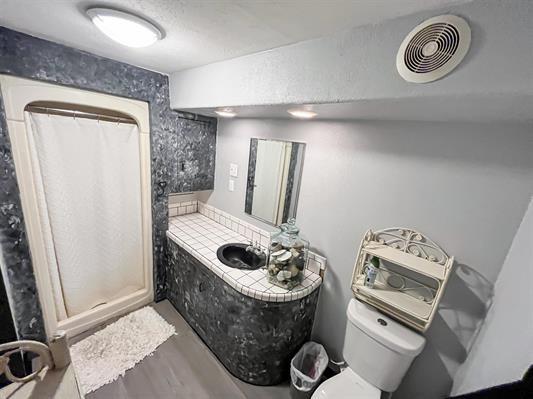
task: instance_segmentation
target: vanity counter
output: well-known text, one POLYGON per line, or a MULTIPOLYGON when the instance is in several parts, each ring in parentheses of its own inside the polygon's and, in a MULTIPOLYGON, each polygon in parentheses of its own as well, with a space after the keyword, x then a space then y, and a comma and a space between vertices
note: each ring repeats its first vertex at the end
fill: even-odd
POLYGON ((224 265, 217 258, 216 251, 222 244, 258 242, 264 250, 269 244, 269 233, 211 206, 195 201, 185 201, 168 208, 171 216, 167 236, 168 246, 167 293, 169 300, 229 371, 239 379, 257 385, 275 385, 289 378, 290 360, 303 344, 310 339, 321 283, 320 270, 325 268, 325 259, 311 252, 304 273, 303 284, 290 291, 273 285, 266 280, 266 269, 250 270, 235 269, 224 265))
MULTIPOLYGON (((267 281, 265 269, 250 270, 234 269, 223 264, 218 260, 216 252, 221 245, 229 243, 248 243, 253 240, 259 242, 264 250, 268 244, 266 233, 226 214, 222 220, 223 224, 198 212, 169 218, 169 229, 167 233, 167 237, 183 248, 237 291, 247 296, 264 301, 275 302, 285 302, 303 298, 310 294, 321 285, 322 279, 318 273, 325 259, 310 252, 308 266, 303 270, 304 276, 302 283, 291 291, 274 285, 267 281), (225 225, 234 226, 236 232, 225 225)), ((210 209, 206 205, 200 204, 199 208, 209 214, 210 209)))

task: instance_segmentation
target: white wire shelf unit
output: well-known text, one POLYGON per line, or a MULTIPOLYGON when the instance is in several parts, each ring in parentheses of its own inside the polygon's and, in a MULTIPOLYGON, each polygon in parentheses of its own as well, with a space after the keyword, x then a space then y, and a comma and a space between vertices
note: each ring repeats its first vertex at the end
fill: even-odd
POLYGON ((352 291, 356 298, 377 308, 384 313, 396 319, 414 329, 423 332, 429 328, 434 316, 453 267, 454 258, 450 256, 440 247, 427 237, 413 229, 401 228, 390 228, 376 231, 368 230, 361 243, 352 278, 352 291), (365 271, 366 265, 372 257, 380 258, 380 267, 373 287, 365 286, 365 271))

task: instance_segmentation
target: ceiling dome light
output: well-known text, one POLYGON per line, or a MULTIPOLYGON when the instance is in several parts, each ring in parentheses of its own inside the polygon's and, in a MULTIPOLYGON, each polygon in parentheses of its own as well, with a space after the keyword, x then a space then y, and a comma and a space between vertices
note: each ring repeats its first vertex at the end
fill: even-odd
POLYGON ((215 110, 215 112, 216 114, 222 117, 228 118, 232 118, 236 116, 236 112, 235 112, 231 109, 225 108, 227 109, 215 110))
POLYGON ((137 48, 148 46, 163 38, 163 34, 159 29, 151 23, 137 16, 124 12, 116 10, 104 8, 91 8, 87 10, 87 14, 98 29, 111 39, 125 46, 137 48))
POLYGON ((303 119, 309 119, 313 118, 318 115, 317 114, 317 113, 312 111, 306 110, 293 109, 287 111, 290 115, 296 118, 303 119))

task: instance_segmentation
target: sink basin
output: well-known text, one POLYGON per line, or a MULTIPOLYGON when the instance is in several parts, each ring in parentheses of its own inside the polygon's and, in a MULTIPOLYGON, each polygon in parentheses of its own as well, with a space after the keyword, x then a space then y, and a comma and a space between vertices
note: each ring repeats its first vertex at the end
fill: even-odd
POLYGON ((225 244, 218 248, 217 252, 217 256, 220 261, 227 266, 234 268, 252 270, 258 269, 266 264, 266 255, 260 256, 250 251, 246 251, 248 244, 236 243, 232 243, 230 244, 225 244))

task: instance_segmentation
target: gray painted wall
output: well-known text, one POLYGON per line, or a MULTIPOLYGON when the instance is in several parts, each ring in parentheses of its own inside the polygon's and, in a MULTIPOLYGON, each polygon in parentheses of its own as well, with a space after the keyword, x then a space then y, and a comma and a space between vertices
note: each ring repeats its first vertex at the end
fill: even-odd
POLYGON ((444 397, 449 393, 457 367, 465 360, 480 324, 484 318, 495 281, 533 192, 533 136, 531 126, 513 125, 406 122, 344 122, 236 119, 219 121, 215 178, 215 189, 211 194, 203 193, 204 200, 211 204, 261 227, 266 227, 244 213, 244 206, 249 144, 251 136, 307 142, 297 219, 304 234, 310 239, 312 248, 328 258, 328 269, 320 298, 314 336, 326 345, 331 356, 337 359, 341 356, 345 324, 345 308, 351 296, 350 279, 360 239, 367 229, 397 226, 413 227, 427 234, 458 260, 438 313, 427 335, 428 343, 423 353, 415 362, 395 396, 399 398, 420 399, 444 397), (238 163, 239 171, 234 192, 228 192, 229 162, 238 163))
POLYGON ((531 284, 533 280, 533 202, 532 200, 516 235, 495 286, 493 302, 479 335, 468 359, 457 374, 458 378, 454 382, 453 394, 467 393, 487 387, 521 379, 529 366, 533 364, 533 290, 531 284))

